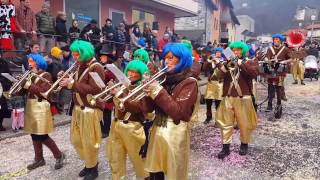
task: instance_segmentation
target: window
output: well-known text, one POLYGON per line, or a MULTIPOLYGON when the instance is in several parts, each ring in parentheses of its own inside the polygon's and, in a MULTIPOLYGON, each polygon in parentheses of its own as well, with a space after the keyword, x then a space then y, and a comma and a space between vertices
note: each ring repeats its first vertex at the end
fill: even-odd
POLYGON ((122 11, 117 10, 113 9, 110 8, 109 12, 109 16, 112 20, 114 26, 117 27, 122 21, 123 23, 124 16, 125 18, 125 13, 122 11))
POLYGON ((132 21, 134 22, 139 21, 142 23, 139 23, 140 30, 143 31, 144 27, 147 25, 149 25, 150 28, 152 28, 152 24, 155 20, 155 18, 154 14, 144 11, 136 9, 133 9, 132 16, 132 21))
POLYGON ((77 19, 79 22, 79 28, 81 29, 88 24, 91 20, 91 19, 95 19, 99 24, 99 16, 100 18, 99 11, 99 0, 86 1, 72 0, 65 0, 64 3, 65 1, 64 7, 65 5, 65 10, 67 13, 67 26, 70 27, 71 25, 72 19, 77 19))

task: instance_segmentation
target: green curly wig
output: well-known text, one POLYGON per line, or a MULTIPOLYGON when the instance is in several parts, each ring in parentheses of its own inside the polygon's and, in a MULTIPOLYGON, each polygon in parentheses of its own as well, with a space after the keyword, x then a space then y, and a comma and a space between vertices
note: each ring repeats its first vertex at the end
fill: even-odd
POLYGON ((193 47, 191 41, 187 40, 183 40, 180 42, 184 45, 190 50, 190 51, 192 55, 193 47))
POLYGON ((247 52, 249 51, 249 47, 244 42, 238 41, 236 41, 232 43, 228 46, 232 49, 236 48, 238 49, 242 49, 242 55, 243 57, 246 56, 247 52))
POLYGON ((89 61, 95 56, 95 51, 93 45, 89 42, 81 40, 76 40, 71 44, 70 49, 73 52, 78 52, 80 54, 80 58, 78 59, 82 62, 89 61))
POLYGON ((143 48, 139 48, 141 49, 137 49, 134 53, 133 55, 135 60, 136 59, 143 61, 146 65, 148 63, 150 59, 149 56, 148 52, 144 49, 143 48))
POLYGON ((133 70, 137 72, 141 75, 141 79, 139 81, 143 80, 143 76, 145 73, 149 73, 149 70, 146 64, 140 60, 134 60, 130 61, 126 67, 125 71, 125 75, 128 76, 128 72, 129 70, 133 70))

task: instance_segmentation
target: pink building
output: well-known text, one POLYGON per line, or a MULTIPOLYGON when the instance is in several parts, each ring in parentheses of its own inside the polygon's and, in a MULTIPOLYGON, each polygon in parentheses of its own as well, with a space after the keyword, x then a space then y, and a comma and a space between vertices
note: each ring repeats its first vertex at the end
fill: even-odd
MULTIPOLYGON (((193 16, 197 14, 198 4, 193 0, 92 0, 88 1, 82 0, 31 0, 32 6, 35 12, 39 11, 44 1, 50 1, 52 15, 55 15, 57 11, 63 11, 67 12, 69 26, 72 19, 78 19, 82 26, 92 19, 96 19, 102 27, 105 23, 105 19, 109 18, 113 20, 114 25, 118 25, 125 16, 128 22, 134 22, 140 20, 140 25, 142 28, 144 24, 148 24, 152 27, 155 21, 159 24, 159 34, 161 34, 165 31, 165 27, 168 26, 172 28, 174 27, 174 18, 177 17, 193 16)), ((19 4, 19 0, 12 0, 17 5, 19 4)))

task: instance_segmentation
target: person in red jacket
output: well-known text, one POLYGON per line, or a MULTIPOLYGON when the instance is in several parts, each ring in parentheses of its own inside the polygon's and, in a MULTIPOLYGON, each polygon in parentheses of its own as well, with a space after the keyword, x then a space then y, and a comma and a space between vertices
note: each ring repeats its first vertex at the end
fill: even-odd
POLYGON ((161 57, 162 52, 164 47, 170 42, 170 35, 166 33, 165 33, 163 38, 159 40, 158 47, 159 56, 161 57))

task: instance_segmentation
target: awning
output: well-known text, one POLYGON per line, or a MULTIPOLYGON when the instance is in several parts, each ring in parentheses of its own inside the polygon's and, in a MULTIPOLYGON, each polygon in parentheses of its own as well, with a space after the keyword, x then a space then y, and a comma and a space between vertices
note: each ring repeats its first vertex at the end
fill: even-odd
POLYGON ((181 17, 196 16, 198 13, 198 3, 192 0, 128 0, 134 2, 141 5, 150 7, 156 9, 162 10, 166 12, 168 12, 174 14, 175 17, 181 17))

